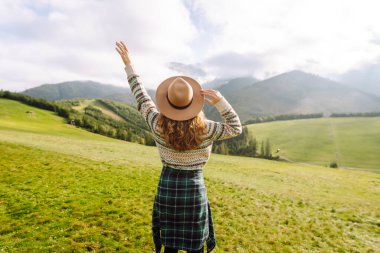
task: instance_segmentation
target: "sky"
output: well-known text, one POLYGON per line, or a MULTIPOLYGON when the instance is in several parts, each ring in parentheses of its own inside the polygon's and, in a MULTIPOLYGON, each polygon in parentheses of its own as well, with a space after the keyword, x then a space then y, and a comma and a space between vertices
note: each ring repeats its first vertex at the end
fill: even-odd
POLYGON ((360 83, 369 78, 373 86, 380 82, 380 1, 374 0, 233 0, 89 0, 1 0, 0 9, 0 89, 19 91, 43 84, 77 80, 89 80, 121 86, 128 86, 122 62, 115 49, 115 41, 124 41, 127 45, 133 65, 146 87, 155 89, 164 79, 174 75, 185 75, 193 77, 202 83, 218 78, 229 78, 247 76, 263 79, 296 69, 344 82, 360 83))

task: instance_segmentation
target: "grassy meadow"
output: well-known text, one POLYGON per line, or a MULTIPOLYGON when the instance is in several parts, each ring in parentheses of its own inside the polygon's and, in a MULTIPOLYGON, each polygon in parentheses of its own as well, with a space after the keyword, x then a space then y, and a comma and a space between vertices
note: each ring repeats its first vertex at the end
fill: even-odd
POLYGON ((294 161, 326 166, 330 166, 330 162, 336 161, 340 167, 353 168, 361 168, 380 172, 380 117, 356 117, 351 118, 325 118, 294 120, 270 122, 257 124, 248 125, 249 132, 260 141, 269 138, 272 145, 273 154, 278 148, 280 149, 279 156, 294 161))
MULTIPOLYGON (((154 252, 151 234, 151 211, 161 168, 158 152, 155 148, 108 138, 85 131, 64 123, 63 119, 50 112, 34 108, 15 101, 0 98, 0 252, 154 252), (28 117, 27 110, 34 112, 28 117)), ((204 172, 206 181, 207 192, 213 213, 217 243, 216 253, 231 252, 380 252, 380 174, 362 171, 335 169, 243 157, 212 154, 204 172)))

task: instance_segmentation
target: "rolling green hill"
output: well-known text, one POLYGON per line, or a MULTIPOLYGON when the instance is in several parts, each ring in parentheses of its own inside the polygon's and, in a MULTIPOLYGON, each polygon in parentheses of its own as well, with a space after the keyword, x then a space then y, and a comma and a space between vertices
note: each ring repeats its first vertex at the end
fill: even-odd
POLYGON ((106 99, 85 99, 77 98, 75 99, 59 100, 54 102, 59 106, 65 108, 69 111, 69 115, 66 117, 71 124, 84 128, 92 132, 119 139, 140 143, 147 145, 155 145, 153 138, 144 119, 135 107, 128 104, 106 99))
MULTIPOLYGON (((50 112, 37 109, 12 100, 0 99, 0 252, 143 252, 153 252, 150 216, 161 167, 159 156, 156 148, 104 137, 65 124, 63 119, 50 112)), ((326 168, 242 157, 217 155, 213 154, 205 168, 205 176, 208 195, 213 213, 217 243, 215 253, 234 252, 376 252, 380 247, 379 235, 380 175, 376 173, 326 168)))
POLYGON ((92 107, 97 109, 101 111, 105 115, 115 120, 127 123, 128 124, 133 125, 139 129, 149 130, 143 118, 137 108, 128 104, 116 101, 105 99, 70 99, 66 100, 60 100, 56 102, 69 106, 73 109, 79 112, 84 113, 87 107, 92 107))
MULTIPOLYGON (((36 87, 28 89, 22 92, 23 94, 31 96, 45 99, 50 100, 57 100, 77 98, 88 98, 92 99, 97 98, 104 98, 127 103, 132 104, 136 104, 135 99, 131 93, 130 89, 127 83, 125 87, 116 86, 112 85, 104 84, 92 81, 69 81, 71 82, 66 82, 54 84, 46 84, 36 87)), ((155 91, 148 89, 146 90, 151 96, 154 101, 154 97, 155 91)))
POLYGON ((326 118, 280 121, 248 125, 249 132, 260 141, 269 138, 272 145, 272 151, 274 154, 279 147, 280 150, 279 155, 284 158, 294 161, 329 166, 330 162, 336 161, 338 165, 344 167, 363 168, 375 170, 380 172, 380 117, 360 117, 356 118, 326 118))

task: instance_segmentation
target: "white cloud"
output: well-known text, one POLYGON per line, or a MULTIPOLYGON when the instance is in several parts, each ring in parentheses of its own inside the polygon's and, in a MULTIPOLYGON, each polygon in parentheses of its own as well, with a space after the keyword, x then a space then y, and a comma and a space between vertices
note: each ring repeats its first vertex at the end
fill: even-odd
POLYGON ((168 68, 178 73, 185 75, 193 76, 195 78, 202 78, 206 76, 207 74, 202 68, 200 65, 201 64, 187 64, 176 62, 169 62, 167 66, 168 66, 168 68))
POLYGON ((84 0, 66 1, 49 1, 45 0, 29 1, 7 0, 0 5, 0 88, 15 90, 20 90, 43 83, 52 83, 76 79, 89 79, 106 83, 126 85, 126 80, 121 60, 114 49, 116 40, 122 40, 126 42, 129 48, 132 60, 142 79, 149 86, 154 87, 168 75, 175 73, 166 67, 167 62, 187 59, 192 61, 191 42, 193 38, 197 36, 197 31, 192 24, 187 11, 181 2, 174 0, 169 0, 160 2, 147 0, 137 1, 125 1, 121 0, 107 1, 88 1, 84 0))
POLYGON ((210 57, 230 51, 242 54, 260 54, 265 64, 255 73, 260 78, 266 77, 266 73, 276 73, 302 67, 304 70, 326 75, 344 72, 348 69, 353 68, 371 61, 380 55, 380 46, 372 42, 379 38, 375 36, 380 34, 380 16, 377 12, 380 8, 380 2, 375 0, 340 0, 330 1, 324 0, 320 1, 306 0, 276 0, 260 1, 238 0, 234 1, 224 0, 198 0, 195 5, 204 18, 215 27, 212 49, 205 54, 210 57))
POLYGON ((336 76, 333 78, 343 83, 347 84, 365 91, 370 94, 380 96, 380 58, 375 61, 371 63, 362 65, 359 68, 350 70, 340 75, 336 76))
POLYGON ((117 39, 127 42, 134 65, 147 87, 153 88, 170 75, 185 74, 197 74, 201 82, 217 77, 221 78, 228 77, 253 75, 259 78, 264 78, 294 69, 299 69, 327 76, 335 76, 371 63, 380 57, 380 17, 378 13, 380 2, 376 0, 269 0, 265 1, 253 0, 166 0, 162 1, 146 0, 90 0, 2 0, 0 7, 0 89, 20 90, 44 83, 53 83, 71 80, 91 80, 120 85, 126 85, 126 80, 121 60, 114 49, 114 43, 117 39))

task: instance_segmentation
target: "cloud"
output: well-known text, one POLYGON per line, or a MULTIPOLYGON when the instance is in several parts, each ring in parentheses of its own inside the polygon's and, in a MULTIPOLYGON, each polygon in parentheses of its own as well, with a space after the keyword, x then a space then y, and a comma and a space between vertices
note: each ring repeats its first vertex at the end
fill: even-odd
POLYGON ((372 63, 366 64, 358 68, 350 70, 340 75, 335 76, 334 79, 349 85, 367 92, 371 94, 375 94, 380 96, 380 58, 372 63))
POLYGON ((208 73, 216 77, 223 78, 231 78, 245 76, 254 76, 256 71, 263 65, 263 59, 260 55, 252 53, 247 53, 225 52, 205 59, 204 64, 206 69, 208 73))
POLYGON ((197 36, 197 31, 192 24, 187 10, 180 1, 170 0, 161 2, 145 0, 139 1, 125 0, 101 1, 90 1, 80 0, 76 1, 18 0, 4 0, 0 6, 0 88, 15 90, 20 90, 43 83, 52 83, 76 79, 89 79, 106 83, 112 83, 120 85, 126 85, 126 80, 121 60, 114 49, 115 40, 124 40, 128 45, 133 63, 147 86, 154 87, 163 79, 174 72, 167 68, 166 63, 186 58, 191 61, 193 55, 190 45, 193 38, 197 36))
POLYGON ((265 1, 253 0, 169 0, 163 1, 143 0, 139 1, 125 0, 82 0, 70 1, 48 0, 2 0, 0 7, 0 88, 20 90, 44 83, 53 83, 71 80, 90 80, 127 86, 122 64, 114 48, 114 41, 123 40, 127 43, 135 68, 148 88, 154 88, 168 76, 186 73, 207 81, 217 77, 221 78, 243 76, 253 76, 262 79, 287 71, 298 69, 328 77, 340 75, 352 69, 358 69, 374 62, 380 55, 379 37, 380 33, 380 2, 376 0, 317 1, 309 0, 269 0, 265 1))
POLYGON ((211 36, 209 48, 213 48, 202 54, 207 58, 227 52, 233 52, 241 54, 259 54, 263 64, 257 72, 258 77, 266 77, 268 73, 278 73, 301 67, 306 71, 327 75, 343 72, 371 61, 380 55, 380 47, 374 43, 374 34, 380 34, 380 17, 377 12, 380 7, 380 2, 373 0, 359 1, 355 0, 339 1, 288 0, 284 1, 271 0, 265 1, 255 1, 237 0, 233 2, 226 0, 198 0, 190 6, 198 13, 197 17, 205 21, 214 32, 211 36))
POLYGON ((206 76, 206 72, 200 67, 200 64, 186 64, 178 62, 169 62, 168 64, 168 68, 176 72, 180 75, 185 75, 192 76, 196 78, 202 78, 206 76))
POLYGON ((372 38, 371 38, 370 42, 375 44, 379 46, 380 46, 380 33, 378 34, 376 34, 374 33, 372 38))

